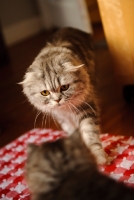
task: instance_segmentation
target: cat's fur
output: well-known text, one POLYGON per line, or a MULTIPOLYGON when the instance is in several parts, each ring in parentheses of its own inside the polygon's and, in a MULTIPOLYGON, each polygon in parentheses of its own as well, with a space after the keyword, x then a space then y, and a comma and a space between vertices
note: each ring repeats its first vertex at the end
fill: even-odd
POLYGON ((106 162, 106 155, 102 147, 99 136, 100 132, 99 122, 99 118, 97 100, 95 93, 95 66, 93 49, 91 36, 85 32, 72 28, 64 28, 55 33, 53 37, 45 47, 39 54, 35 59, 31 66, 28 69, 22 82, 24 94, 27 96, 29 101, 40 111, 47 114, 48 113, 61 125, 62 129, 70 135, 78 129, 80 131, 84 141, 87 146, 92 152, 96 156, 97 163, 102 164, 106 162), (49 91, 49 96, 44 96, 40 93, 43 91, 49 91), (62 90, 66 87, 70 87, 67 90, 62 90))
POLYGON ((70 138, 66 139, 61 139, 55 142, 43 143, 40 147, 33 144, 29 145, 28 150, 28 157, 26 165, 26 178, 29 188, 31 192, 31 196, 32 200, 134 200, 134 189, 126 187, 123 183, 117 183, 117 182, 102 174, 98 171, 93 157, 90 152, 84 144, 82 140, 80 139, 79 134, 73 134, 70 138))

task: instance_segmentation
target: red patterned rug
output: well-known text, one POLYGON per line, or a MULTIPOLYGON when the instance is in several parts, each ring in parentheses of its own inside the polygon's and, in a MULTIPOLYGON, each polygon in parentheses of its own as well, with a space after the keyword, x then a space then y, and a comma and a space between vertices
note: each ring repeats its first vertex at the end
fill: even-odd
MULTIPOLYGON (((29 200, 30 194, 28 188, 24 179, 24 169, 26 157, 26 148, 28 143, 34 143, 38 144, 49 140, 54 140, 65 135, 64 131, 55 131, 48 129, 35 129, 28 132, 14 141, 4 147, 0 149, 0 200, 29 200)), ((126 184, 130 186, 134 187, 134 138, 132 137, 121 136, 117 136, 109 134, 102 134, 101 138, 104 148, 108 155, 113 158, 112 164, 108 165, 100 166, 99 170, 118 181, 122 181, 126 184)))

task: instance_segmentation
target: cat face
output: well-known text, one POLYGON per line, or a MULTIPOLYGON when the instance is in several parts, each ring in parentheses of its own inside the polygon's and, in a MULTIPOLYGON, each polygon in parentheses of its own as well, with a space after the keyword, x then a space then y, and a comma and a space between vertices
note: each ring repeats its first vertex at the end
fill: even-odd
POLYGON ((76 60, 72 62, 67 62, 60 64, 58 63, 52 64, 52 62, 46 61, 44 62, 37 60, 30 66, 29 70, 26 74, 22 83, 23 87, 23 90, 26 96, 27 96, 29 100, 35 107, 43 112, 49 112, 49 110, 54 109, 58 109, 63 108, 63 106, 69 109, 72 103, 75 105, 81 104, 84 99, 82 98, 86 96, 88 85, 88 81, 87 74, 84 69, 82 64, 76 61, 76 60))

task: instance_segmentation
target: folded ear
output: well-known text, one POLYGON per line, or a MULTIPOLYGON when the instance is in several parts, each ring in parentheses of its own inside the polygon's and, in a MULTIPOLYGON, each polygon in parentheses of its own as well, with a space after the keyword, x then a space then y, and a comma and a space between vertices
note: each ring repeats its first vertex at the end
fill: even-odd
POLYGON ((35 73, 36 72, 27 72, 24 77, 24 80, 22 80, 24 81, 17 83, 21 85, 26 84, 29 82, 31 82, 33 77, 35 73))
POLYGON ((73 72, 78 70, 83 66, 85 65, 83 64, 76 66, 74 65, 70 62, 65 62, 67 63, 63 63, 62 66, 64 67, 64 71, 67 72, 73 72))

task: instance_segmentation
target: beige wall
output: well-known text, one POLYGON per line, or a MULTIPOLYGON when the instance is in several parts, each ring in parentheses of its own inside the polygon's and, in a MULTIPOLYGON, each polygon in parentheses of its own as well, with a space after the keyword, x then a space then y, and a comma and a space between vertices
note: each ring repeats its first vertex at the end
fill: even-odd
POLYGON ((34 0, 0 0, 0 19, 2 26, 9 26, 18 22, 24 20, 28 18, 31 18, 35 16, 39 15, 38 9, 36 5, 36 1, 34 0))
POLYGON ((2 29, 3 34, 7 45, 11 45, 20 41, 24 39, 32 36, 39 32, 43 27, 41 21, 41 19, 37 4, 37 0, 0 0, 0 21, 2 29))
POLYGON ((69 26, 73 27, 78 28, 91 33, 92 31, 91 23, 90 20, 90 16, 88 16, 88 12, 85 0, 43 0, 37 0, 40 10, 44 24, 44 27, 48 29, 52 27, 62 27, 69 26))

